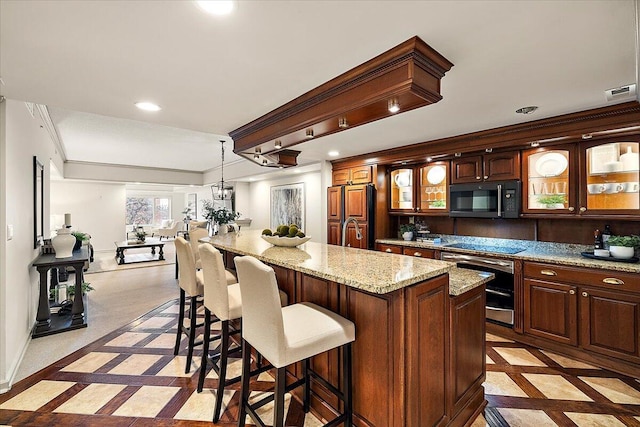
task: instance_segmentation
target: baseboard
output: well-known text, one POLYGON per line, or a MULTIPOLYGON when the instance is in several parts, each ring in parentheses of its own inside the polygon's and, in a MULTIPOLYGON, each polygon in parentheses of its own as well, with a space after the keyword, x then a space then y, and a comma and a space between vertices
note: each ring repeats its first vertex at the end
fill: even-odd
POLYGON ((27 339, 24 344, 20 353, 20 355, 16 362, 7 372, 7 377, 2 379, 0 382, 0 394, 8 392, 11 388, 14 382, 19 368, 26 354, 26 352, 32 339, 30 333, 27 339))

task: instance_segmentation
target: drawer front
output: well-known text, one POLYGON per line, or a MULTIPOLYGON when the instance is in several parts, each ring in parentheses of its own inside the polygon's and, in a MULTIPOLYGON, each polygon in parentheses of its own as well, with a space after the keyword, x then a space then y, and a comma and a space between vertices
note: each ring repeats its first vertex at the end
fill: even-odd
POLYGON ((378 250, 383 252, 399 254, 402 254, 402 247, 393 245, 382 244, 378 244, 378 250))
POLYGON ((528 278, 548 281, 568 283, 574 285, 584 285, 595 286, 632 292, 640 292, 640 275, 629 273, 616 271, 573 267, 539 263, 525 262, 524 271, 524 276, 528 278))
POLYGON ((403 250, 403 254, 405 255, 434 259, 435 257, 435 250, 431 249, 417 248, 413 248, 405 247, 403 250))

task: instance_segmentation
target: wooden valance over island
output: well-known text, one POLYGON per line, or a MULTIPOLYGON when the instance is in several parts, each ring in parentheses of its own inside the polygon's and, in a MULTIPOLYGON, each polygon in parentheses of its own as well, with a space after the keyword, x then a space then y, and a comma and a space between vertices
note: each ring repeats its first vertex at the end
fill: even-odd
MULTIPOLYGON (((239 255, 251 255, 274 267, 280 288, 288 294, 289 302, 309 301, 327 308, 353 321, 356 326, 356 339, 353 349, 353 375, 354 425, 359 426, 461 426, 470 424, 486 405, 482 384, 485 378, 485 308, 484 285, 493 276, 471 270, 461 270, 447 262, 317 243, 310 241, 297 248, 275 247, 261 239, 258 231, 250 230, 202 239, 223 251, 227 268, 234 268, 233 257, 239 255)), ((326 419, 334 418, 337 400, 318 383, 312 386, 312 410, 326 419)), ((336 386, 340 378, 338 350, 313 358, 313 368, 336 386)), ((300 373, 300 366, 289 369, 291 379, 300 373)))

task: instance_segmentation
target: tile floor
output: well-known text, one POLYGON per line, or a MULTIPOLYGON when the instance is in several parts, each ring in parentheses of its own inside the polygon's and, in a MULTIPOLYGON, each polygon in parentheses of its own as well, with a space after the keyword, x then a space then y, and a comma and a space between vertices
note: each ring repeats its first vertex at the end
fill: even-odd
MULTIPOLYGON (((0 425, 25 426, 60 425, 139 426, 211 426, 216 376, 213 371, 209 372, 203 393, 196 393, 200 357, 195 357, 189 373, 184 374, 185 356, 173 356, 174 335, 177 306, 171 301, 119 330, 112 333, 16 384, 9 393, 0 396, 0 425)), ((640 426, 640 380, 623 376, 549 352, 543 351, 487 334, 487 377, 484 388, 488 405, 484 414, 473 423, 473 427, 488 426, 640 426)), ((286 406, 288 425, 299 427, 314 427, 322 425, 312 414, 305 415, 296 400, 288 398, 286 406)), ((222 417, 218 426, 234 426, 238 408, 237 387, 231 387, 225 392, 222 417)), ((256 382, 257 389, 267 389, 272 381, 269 375, 263 373, 256 382)), ((240 373, 240 364, 237 358, 231 364, 228 375, 233 376, 240 373)), ((266 420, 270 420, 268 405, 260 410, 266 420)), ((252 393, 252 399, 260 400, 262 391, 252 393)))

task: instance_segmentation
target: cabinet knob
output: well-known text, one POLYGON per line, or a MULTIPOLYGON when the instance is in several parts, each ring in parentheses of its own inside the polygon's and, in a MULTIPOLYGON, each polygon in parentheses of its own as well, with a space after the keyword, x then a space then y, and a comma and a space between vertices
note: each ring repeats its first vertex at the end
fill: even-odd
POLYGON ((588 297, 590 295, 586 292, 582 292, 582 296, 584 297, 588 297))
POLYGON ((480 176, 476 176, 476 180, 480 180, 482 178, 480 176))
POLYGON ((485 175, 484 178, 486 180, 490 177, 485 175))
POLYGON ((569 290, 569 294, 571 295, 574 295, 575 294, 575 290, 571 289, 573 290, 569 290))
POLYGON ((625 284, 623 280, 615 278, 606 278, 602 280, 603 283, 613 285, 623 285, 625 284))
POLYGON ((414 253, 413 255, 417 257, 421 257, 421 253, 419 252, 414 252, 414 253))
POLYGON ((571 212, 572 212, 576 209, 574 207, 570 207, 567 209, 571 212))
POLYGON ((580 212, 584 212, 588 209, 586 207, 580 207, 580 212))
POLYGON ((391 248, 387 248, 385 251, 385 252, 390 253, 392 252, 391 248))
POLYGON ((545 270, 541 270, 540 272, 542 275, 551 276, 557 276, 557 274, 554 270, 550 270, 546 269, 545 270))

